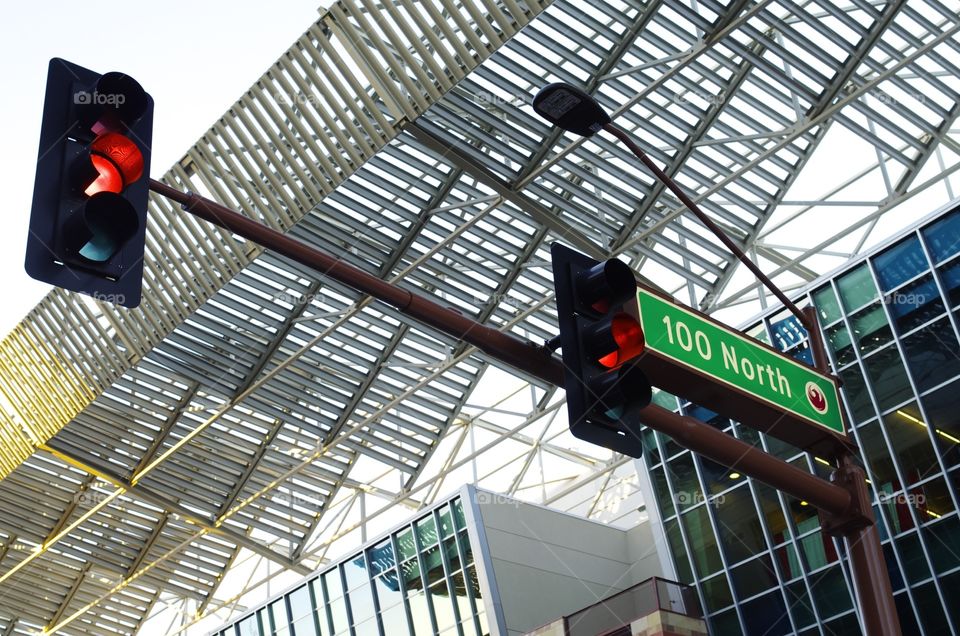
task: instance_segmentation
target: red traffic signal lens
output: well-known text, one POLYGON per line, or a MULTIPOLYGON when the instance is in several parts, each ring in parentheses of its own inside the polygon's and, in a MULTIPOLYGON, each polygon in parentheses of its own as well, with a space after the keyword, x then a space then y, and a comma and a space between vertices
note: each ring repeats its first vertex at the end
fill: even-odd
POLYGON ((625 313, 618 313, 611 318, 609 329, 613 340, 616 345, 616 349, 608 354, 598 358, 598 363, 608 368, 615 368, 627 361, 643 353, 645 342, 642 328, 636 319, 625 313))
POLYGON ((90 160, 98 174, 94 181, 84 190, 84 194, 91 196, 101 192, 119 193, 123 190, 124 184, 123 178, 119 170, 115 164, 105 157, 95 154, 91 154, 90 160))
POLYGON ((96 178, 83 192, 89 196, 102 192, 119 193, 130 184, 140 179, 143 174, 144 162, 143 156, 137 144, 124 135, 111 132, 97 136, 90 146, 90 159, 98 174, 96 178))

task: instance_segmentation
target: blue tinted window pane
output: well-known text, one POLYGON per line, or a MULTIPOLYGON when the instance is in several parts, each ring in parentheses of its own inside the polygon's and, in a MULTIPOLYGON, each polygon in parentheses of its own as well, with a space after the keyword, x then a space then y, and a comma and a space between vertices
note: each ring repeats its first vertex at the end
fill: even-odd
POLYGON ((954 212, 922 231, 935 262, 940 262, 959 252, 960 252, 960 212, 954 212))
POLYGON ((940 272, 942 284, 951 308, 960 304, 960 260, 950 265, 943 268, 940 272))
POLYGON ((936 322, 903 339, 905 356, 918 389, 922 392, 955 376, 960 373, 960 346, 951 324, 947 317, 936 322))
POLYGON ((771 323, 771 331, 773 335, 773 346, 779 350, 784 351, 796 345, 806 339, 807 333, 795 316, 789 315, 788 317, 771 323))
POLYGON ((387 539, 369 550, 367 554, 370 566, 371 575, 375 576, 395 566, 396 562, 391 541, 387 539))
POLYGON ((929 265, 924 255, 919 241, 916 236, 912 236, 885 251, 873 259, 879 286, 883 292, 887 292, 928 269, 929 265))
POLYGON ((887 297, 893 321, 899 333, 903 333, 911 330, 945 312, 945 307, 941 299, 940 294, 931 275, 927 275, 916 281, 891 294, 887 297))

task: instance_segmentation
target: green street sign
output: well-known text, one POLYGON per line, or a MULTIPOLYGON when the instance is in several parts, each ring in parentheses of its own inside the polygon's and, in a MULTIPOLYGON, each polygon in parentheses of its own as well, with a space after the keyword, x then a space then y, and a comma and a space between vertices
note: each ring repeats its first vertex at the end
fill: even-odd
POLYGON ((837 385, 833 379, 700 313, 684 307, 641 286, 637 292, 637 303, 624 308, 639 320, 645 337, 645 352, 638 362, 654 385, 803 448, 815 449, 839 435, 845 443, 846 438, 843 412, 837 385))

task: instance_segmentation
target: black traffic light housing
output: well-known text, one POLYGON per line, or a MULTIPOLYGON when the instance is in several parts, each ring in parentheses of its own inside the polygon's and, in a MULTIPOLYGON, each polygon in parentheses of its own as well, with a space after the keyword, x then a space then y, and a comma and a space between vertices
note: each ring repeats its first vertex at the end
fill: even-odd
POLYGON ((121 73, 99 74, 56 57, 49 64, 25 267, 31 277, 114 304, 135 307, 140 303, 152 134, 153 100, 133 78, 121 73))
POLYGON ((552 243, 551 250, 570 431, 578 438, 633 457, 640 457, 642 453, 638 411, 651 402, 651 386, 643 372, 631 363, 643 351, 643 334, 636 320, 622 311, 623 304, 636 296, 636 283, 632 270, 624 263, 615 259, 599 262, 558 243, 552 243))

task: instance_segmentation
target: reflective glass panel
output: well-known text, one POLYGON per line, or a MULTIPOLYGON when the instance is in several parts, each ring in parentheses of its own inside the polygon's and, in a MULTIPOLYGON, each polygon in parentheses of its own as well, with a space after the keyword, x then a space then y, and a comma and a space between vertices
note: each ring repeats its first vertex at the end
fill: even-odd
POLYGON ((842 303, 847 312, 852 312, 878 297, 877 291, 867 265, 863 264, 850 272, 840 277, 837 281, 837 285, 842 303))
POLYGON ((386 610, 381 613, 381 617, 385 634, 404 634, 409 633, 409 629, 407 619, 405 606, 401 605, 395 605, 386 610))
POLYGON ((718 575, 701 582, 701 587, 703 592, 705 604, 708 612, 714 612, 729 606, 733 601, 732 594, 725 574, 722 573, 718 575))
POLYGON ((855 364, 839 372, 842 383, 841 390, 845 403, 854 422, 861 422, 874 416, 875 412, 859 365, 855 364))
POLYGON ((905 239, 876 256, 873 260, 878 282, 883 292, 888 292, 908 280, 913 278, 930 267, 923 252, 918 238, 914 235, 905 239))
POLYGON ((960 346, 950 321, 945 317, 903 339, 904 354, 918 389, 922 392, 960 373, 960 346))
POLYGON ((462 529, 466 528, 465 514, 462 502, 458 497, 451 502, 455 524, 457 529, 462 529))
POLYGON ((371 618, 375 613, 375 607, 369 582, 348 591, 348 595, 352 619, 355 624, 364 622, 371 618))
POLYGON ((931 523, 923 527, 923 533, 931 556, 931 560, 937 573, 943 573, 960 566, 960 520, 954 515, 931 523))
POLYGON ((305 585, 287 594, 291 615, 294 622, 303 617, 312 614, 314 609, 312 605, 309 592, 308 587, 305 585))
POLYGON ((875 350, 892 341, 892 332, 890 328, 882 305, 877 303, 858 312, 851 317, 850 322, 862 356, 875 350))
POLYGON ((945 607, 938 595, 935 585, 931 582, 916 589, 914 593, 914 598, 921 623, 927 634, 950 634, 951 630, 947 621, 945 607))
POLYGON ((814 304, 819 312, 819 318, 821 325, 827 325, 837 320, 841 317, 841 310, 832 287, 828 285, 816 291, 812 295, 814 304))
POLYGON ((391 569, 384 573, 374 579, 374 584, 379 604, 381 609, 386 609, 399 602, 402 601, 403 596, 401 592, 399 575, 396 570, 391 569))
POLYGON ((707 515, 706 507, 701 506, 681 515, 691 549, 691 554, 696 569, 700 577, 704 577, 718 571, 722 566, 716 540, 707 515))
POLYGON ((782 543, 789 538, 786 520, 776 490, 770 486, 754 480, 753 485, 769 532, 771 541, 774 545, 782 543))
POLYGON ((392 543, 389 538, 384 541, 369 549, 367 555, 372 576, 379 574, 395 566, 396 564, 392 543))
POLYGON ((741 487, 725 493, 717 498, 713 507, 715 514, 718 532, 728 563, 732 564, 747 559, 765 549, 765 545, 762 528, 748 487, 745 482, 741 487))
POLYGON ((353 589, 369 582, 368 574, 363 554, 343 564, 343 569, 348 590, 353 589))
POLYGON ((455 530, 452 517, 450 511, 449 506, 445 505, 438 510, 441 536, 446 537, 451 536, 455 530))
POLYGON ((960 379, 946 385, 921 398, 928 422, 934 429, 934 439, 946 466, 954 466, 960 463, 960 410, 960 379))
POLYGON ((924 556, 918 536, 916 532, 911 533, 894 539, 898 551, 900 555, 906 577, 909 583, 913 584, 919 581, 930 577, 930 569, 924 556))
POLYGON ((416 522, 416 532, 422 549, 426 548, 437 543, 438 539, 436 525, 433 518, 433 514, 426 517, 416 522))
POLYGON ((940 269, 940 279, 948 301, 950 306, 954 307, 960 304, 960 260, 956 260, 940 269))
POLYGON ((743 599, 753 596, 778 585, 776 572, 768 555, 763 555, 758 558, 747 562, 731 569, 731 579, 738 598, 743 599))
POLYGON ((441 580, 430 586, 429 590, 430 594, 429 596, 432 602, 438 630, 442 631, 449 628, 458 622, 454 612, 454 606, 445 580, 441 580))
POLYGON ((837 365, 842 367, 854 361, 856 356, 851 337, 846 327, 843 323, 839 323, 826 330, 826 339, 829 346, 833 353, 837 365))
POLYGON ((938 263, 960 252, 960 213, 954 212, 934 223, 922 231, 929 250, 935 262, 938 263))
POLYGON ((433 629, 425 593, 420 591, 408 599, 412 619, 416 636, 433 636, 433 629))
POLYGON ((810 590, 822 620, 846 611, 852 608, 852 600, 840 567, 837 565, 809 576, 810 590))
POLYGON ((906 482, 904 486, 911 485, 941 470, 931 443, 927 426, 920 421, 916 403, 911 403, 900 408, 883 419, 893 452, 898 462, 902 477, 906 482))
POLYGON ((472 615, 473 613, 468 593, 467 583, 462 572, 457 571, 451 577, 454 589, 455 601, 461 620, 472 615))
POLYGON ((888 303, 893 321, 899 333, 903 334, 923 324, 945 312, 946 308, 931 275, 927 275, 916 281, 887 296, 888 303))
POLYGON ((670 547, 670 551, 677 569, 679 581, 685 583, 689 583, 693 581, 693 577, 688 554, 683 542, 678 521, 674 519, 665 523, 666 534, 670 547))
POLYGON ((239 636, 261 636, 260 626, 259 625, 256 613, 240 621, 237 626, 239 636))
POLYGON ((681 510, 703 501, 703 494, 696 475, 691 454, 686 453, 671 460, 667 463, 668 473, 673 484, 675 500, 681 510))
POLYGON ((793 633, 788 614, 779 589, 743 605, 742 611, 746 632, 749 636, 756 635, 781 636, 793 633))
POLYGON ((396 539, 400 560, 405 560, 413 557, 416 553, 416 547, 412 531, 411 529, 407 528, 398 533, 396 539))
POLYGON ((829 563, 835 562, 838 558, 835 546, 832 539, 820 531, 802 537, 798 539, 797 544, 802 560, 808 571, 813 571, 823 567, 829 563))
POLYGON ((871 383, 880 409, 885 410, 909 400, 913 397, 913 391, 897 349, 893 347, 888 347, 879 351, 864 361, 868 378, 871 383))
POLYGON ((810 596, 803 581, 797 581, 785 587, 786 593, 787 603, 798 627, 803 628, 816 622, 816 617, 814 613, 810 596))

